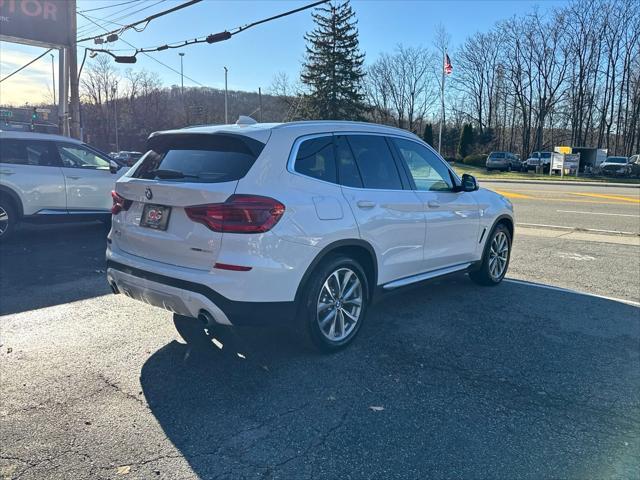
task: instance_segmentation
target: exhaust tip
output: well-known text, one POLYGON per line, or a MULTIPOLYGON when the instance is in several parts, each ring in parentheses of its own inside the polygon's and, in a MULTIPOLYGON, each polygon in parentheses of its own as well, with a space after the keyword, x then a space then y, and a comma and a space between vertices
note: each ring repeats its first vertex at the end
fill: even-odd
POLYGON ((215 319, 214 318, 208 311, 204 310, 200 310, 199 314, 197 318, 202 322, 205 327, 210 326, 216 323, 215 319))

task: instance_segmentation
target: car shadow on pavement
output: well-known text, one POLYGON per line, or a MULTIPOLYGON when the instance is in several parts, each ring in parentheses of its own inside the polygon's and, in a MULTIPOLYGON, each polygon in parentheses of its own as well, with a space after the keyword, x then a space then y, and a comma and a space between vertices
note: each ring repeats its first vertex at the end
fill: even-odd
POLYGON ((105 257, 107 229, 101 222, 75 223, 57 225, 21 225, 13 237, 0 246, 0 315, 10 314, 94 297, 111 293, 105 275, 105 257))
MULTIPOLYGON (((263 329, 242 331, 205 351, 194 351, 190 346, 174 341, 154 353, 142 367, 141 382, 148 406, 166 434, 199 478, 534 478, 631 478, 640 466, 640 309, 615 301, 507 282, 496 288, 481 288, 462 277, 424 285, 398 294, 373 307, 359 338, 346 350, 327 356, 308 351, 290 330, 263 329)), ((156 471, 156 475, 171 476, 170 472, 156 471)))

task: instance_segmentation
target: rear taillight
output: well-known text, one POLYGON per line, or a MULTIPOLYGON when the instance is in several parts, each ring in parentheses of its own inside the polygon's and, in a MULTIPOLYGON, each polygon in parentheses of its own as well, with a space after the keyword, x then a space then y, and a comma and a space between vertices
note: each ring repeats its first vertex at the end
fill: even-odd
POLYGON ((133 202, 124 198, 114 191, 111 192, 113 203, 111 210, 111 212, 114 216, 122 211, 127 211, 133 202))
POLYGON ((223 203, 185 207, 185 212, 191 220, 203 224, 213 231, 233 233, 265 233, 275 226, 285 212, 285 205, 272 198, 254 195, 242 195, 234 194, 223 203))

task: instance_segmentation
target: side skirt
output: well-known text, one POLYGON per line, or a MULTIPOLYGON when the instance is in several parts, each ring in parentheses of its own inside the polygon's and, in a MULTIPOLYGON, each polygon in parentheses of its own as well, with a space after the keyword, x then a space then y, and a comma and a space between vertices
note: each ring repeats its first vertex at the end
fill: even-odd
POLYGON ((387 296, 407 290, 412 287, 418 287, 431 281, 440 279, 451 276, 460 275, 479 269, 482 264, 482 260, 469 262, 427 272, 393 281, 383 285, 375 287, 374 302, 378 302, 387 296))

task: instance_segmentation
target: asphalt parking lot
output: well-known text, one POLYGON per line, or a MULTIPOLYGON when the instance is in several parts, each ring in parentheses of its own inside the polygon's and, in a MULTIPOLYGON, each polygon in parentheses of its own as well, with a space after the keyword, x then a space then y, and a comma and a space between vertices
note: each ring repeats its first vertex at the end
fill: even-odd
POLYGON ((289 329, 253 329, 219 333, 223 347, 198 352, 178 339, 170 313, 109 293, 104 273, 105 228, 98 224, 29 228, 0 250, 0 477, 28 479, 345 478, 637 479, 640 471, 640 239, 633 231, 640 223, 637 189, 599 189, 594 193, 628 200, 568 194, 592 191, 553 185, 552 193, 540 193, 535 185, 488 185, 511 194, 519 222, 530 224, 517 229, 509 280, 496 288, 480 288, 461 275, 401 291, 374 307, 357 341, 349 349, 326 357, 303 348, 289 329), (549 212, 553 209, 612 214, 598 215, 549 212))

